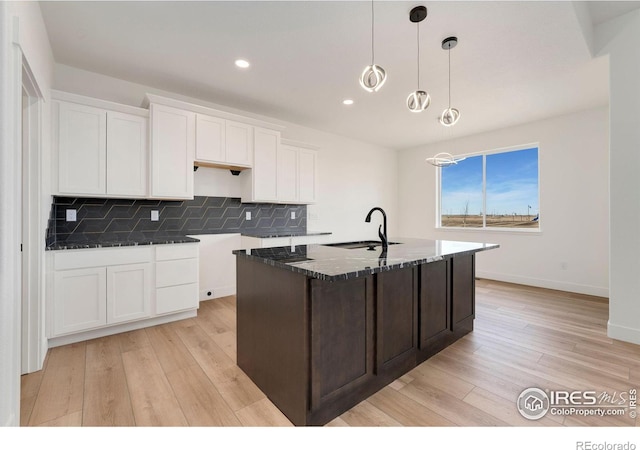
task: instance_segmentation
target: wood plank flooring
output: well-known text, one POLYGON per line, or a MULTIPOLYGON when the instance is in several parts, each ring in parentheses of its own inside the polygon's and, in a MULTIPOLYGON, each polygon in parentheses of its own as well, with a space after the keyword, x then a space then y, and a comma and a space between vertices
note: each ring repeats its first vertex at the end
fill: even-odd
MULTIPOLYGON (((520 416, 515 406, 518 395, 527 387, 618 392, 640 387, 640 346, 613 340, 606 336, 608 306, 607 299, 478 279, 476 286, 476 318, 474 331, 331 422, 327 426, 633 426, 639 423, 627 415, 620 417, 547 416, 537 421, 529 421, 520 416)), ((51 349, 47 355, 44 370, 22 377, 21 424, 25 426, 291 426, 289 421, 236 365, 235 296, 201 302, 197 318, 51 349)))

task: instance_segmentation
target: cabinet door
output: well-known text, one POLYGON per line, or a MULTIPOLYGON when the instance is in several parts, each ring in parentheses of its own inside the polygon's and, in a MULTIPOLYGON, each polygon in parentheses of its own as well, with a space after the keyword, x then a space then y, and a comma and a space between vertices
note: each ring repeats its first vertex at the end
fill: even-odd
POLYGON ((58 182, 59 193, 84 195, 89 194, 106 194, 106 111, 96 108, 68 103, 59 103, 58 130, 58 182))
POLYGON ((298 200, 298 148, 280 144, 278 151, 277 164, 277 192, 279 201, 288 202, 294 202, 298 200))
POLYGON ((226 162, 225 141, 225 120, 200 114, 197 114, 196 121, 196 155, 195 160, 200 161, 211 162, 224 164, 226 162))
POLYGON ((159 288, 156 291, 156 314, 165 314, 185 310, 198 308, 199 304, 198 285, 197 283, 186 284, 159 288))
POLYGON ((317 196, 317 182, 316 177, 317 151, 300 148, 299 152, 298 161, 298 201, 301 203, 315 203, 317 196))
POLYGON ((193 167, 195 152, 195 113, 161 105, 152 104, 150 108, 151 130, 151 197, 173 199, 193 199, 193 167))
POLYGON ((420 266, 420 275, 421 279, 420 288, 420 349, 426 349, 441 339, 451 334, 450 311, 450 287, 449 260, 443 260, 435 262, 424 264, 420 266))
POLYGON ((475 278, 474 255, 457 255, 452 258, 452 308, 453 330, 469 328, 475 313, 475 278))
POLYGON ((54 278, 53 335, 61 335, 73 332, 82 331, 106 325, 106 269, 102 267, 94 268, 69 270, 56 272, 54 278))
POLYGON ((150 315, 151 305, 151 263, 144 263, 142 264, 135 264, 107 267, 107 323, 111 324, 145 318, 150 315))
POLYGON ((254 149, 252 135, 252 126, 246 124, 230 121, 226 121, 225 128, 225 147, 226 153, 225 160, 227 164, 251 167, 253 159, 253 153, 254 149))
POLYGON ((107 193, 111 195, 138 197, 146 197, 148 185, 147 172, 148 159, 147 134, 148 120, 144 117, 109 111, 107 117, 107 193))
POLYGON ((328 283, 318 280, 311 280, 311 328, 309 332, 311 337, 311 410, 317 410, 329 403, 337 401, 341 398, 358 391, 375 377, 374 358, 375 345, 374 304, 375 289, 372 276, 328 283))
POLYGON ((403 371, 411 362, 415 362, 415 350, 417 346, 417 334, 416 330, 417 320, 417 269, 410 267, 386 272, 382 272, 376 275, 377 319, 377 336, 376 355, 377 371, 381 373, 392 373, 400 376, 403 371))
POLYGON ((269 129, 254 128, 254 162, 252 171, 253 173, 253 201, 277 201, 277 161, 280 133, 269 129))

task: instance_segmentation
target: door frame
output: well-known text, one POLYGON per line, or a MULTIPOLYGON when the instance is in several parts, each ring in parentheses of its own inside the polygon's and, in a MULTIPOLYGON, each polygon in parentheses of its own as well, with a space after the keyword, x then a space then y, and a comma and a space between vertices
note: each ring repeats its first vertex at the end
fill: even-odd
POLYGON ((22 163, 21 198, 22 210, 22 270, 21 279, 22 283, 21 374, 30 373, 41 369, 47 349, 44 314, 44 247, 46 226, 43 222, 41 205, 42 193, 42 153, 43 96, 41 91, 25 56, 22 53, 21 76, 22 83, 21 101, 25 93, 27 97, 27 104, 22 106, 22 163))

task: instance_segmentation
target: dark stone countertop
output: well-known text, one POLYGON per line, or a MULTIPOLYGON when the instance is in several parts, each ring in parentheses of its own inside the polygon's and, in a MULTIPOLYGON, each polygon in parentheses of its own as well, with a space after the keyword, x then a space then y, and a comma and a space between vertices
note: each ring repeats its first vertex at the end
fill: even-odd
POLYGON ((49 251, 62 250, 85 249, 115 247, 139 246, 144 245, 151 245, 174 244, 200 242, 198 239, 177 234, 159 234, 143 236, 131 236, 125 239, 115 239, 98 234, 94 237, 89 237, 85 236, 54 242, 45 248, 49 251))
MULTIPOLYGON (((123 236, 114 237, 114 233, 110 234, 93 233, 79 234, 60 240, 58 240, 46 246, 45 250, 51 251, 60 250, 85 249, 95 248, 169 244, 199 242, 197 238, 189 237, 179 233, 164 232, 158 233, 133 232, 131 233, 117 233, 123 236)), ((260 238, 301 237, 308 236, 331 235, 331 232, 316 232, 312 231, 308 232, 257 232, 243 232, 237 233, 246 236, 260 238)))
POLYGON ((372 251, 365 246, 361 248, 341 248, 331 244, 303 245, 232 251, 238 256, 246 258, 322 280, 329 281, 345 280, 368 275, 441 260, 448 256, 467 254, 498 248, 499 244, 405 238, 394 238, 389 240, 397 244, 389 245, 385 256, 379 245, 372 251))
POLYGON ((242 236, 266 239, 264 238, 296 237, 315 236, 326 235, 331 235, 332 232, 313 231, 303 232, 262 232, 257 231, 253 232, 243 231, 245 232, 241 232, 242 236))

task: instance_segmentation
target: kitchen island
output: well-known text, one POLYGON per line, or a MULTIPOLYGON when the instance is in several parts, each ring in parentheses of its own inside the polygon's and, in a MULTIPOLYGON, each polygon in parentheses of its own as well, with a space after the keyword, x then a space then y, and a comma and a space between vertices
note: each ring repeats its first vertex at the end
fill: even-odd
POLYGON ((323 425, 360 402, 472 330, 475 311, 475 253, 499 247, 494 244, 400 238, 391 240, 387 249, 372 241, 333 244, 278 247, 233 251, 237 258, 237 364, 295 425, 323 425))

